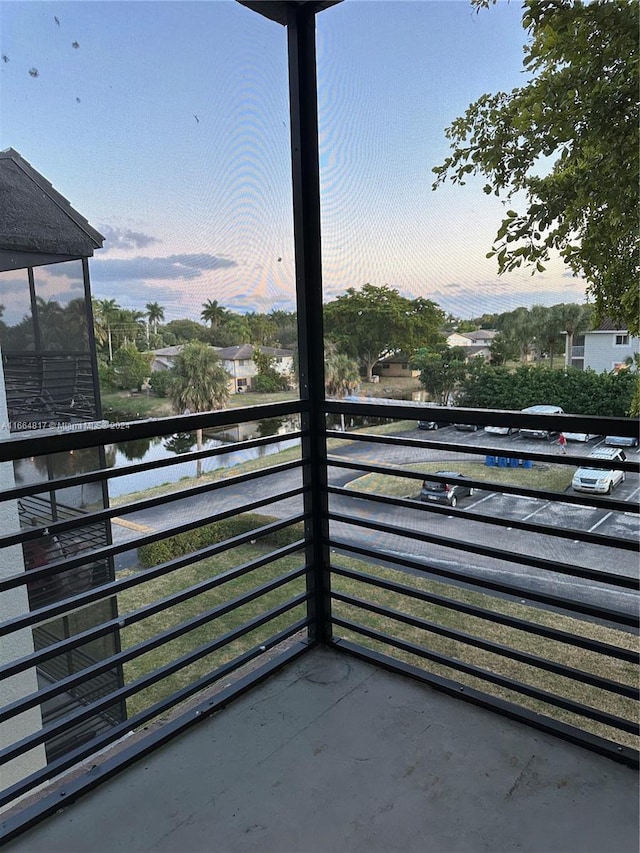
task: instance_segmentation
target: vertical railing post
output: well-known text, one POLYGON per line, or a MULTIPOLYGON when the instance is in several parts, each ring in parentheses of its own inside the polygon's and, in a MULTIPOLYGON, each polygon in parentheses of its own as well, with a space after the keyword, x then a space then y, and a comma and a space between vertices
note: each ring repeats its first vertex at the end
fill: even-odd
POLYGON ((312 621, 309 634, 312 642, 328 642, 331 638, 329 550, 328 545, 326 439, 324 407, 324 356, 320 213, 320 197, 315 30, 315 14, 311 4, 293 4, 289 5, 288 30, 288 46, 294 229, 298 331, 300 395, 303 402, 302 426, 306 434, 302 441, 303 456, 307 461, 304 467, 305 509, 309 517, 305 532, 307 541, 306 558, 310 569, 307 580, 312 621))

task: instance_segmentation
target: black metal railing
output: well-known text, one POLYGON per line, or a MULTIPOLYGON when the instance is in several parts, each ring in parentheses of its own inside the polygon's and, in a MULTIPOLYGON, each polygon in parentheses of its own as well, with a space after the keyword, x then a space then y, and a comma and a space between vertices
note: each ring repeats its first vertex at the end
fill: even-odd
MULTIPOLYGON (((314 424, 316 446, 325 446, 320 509, 314 504, 303 447, 309 429, 294 425, 288 433, 188 453, 178 457, 86 471, 44 482, 11 486, 0 493, 0 508, 16 522, 0 534, 0 548, 6 556, 0 591, 4 603, 0 635, 21 651, 0 666, 0 678, 22 686, 0 710, 0 726, 15 725, 15 739, 0 751, 0 761, 12 780, 0 797, 3 806, 162 714, 170 719, 160 740, 181 730, 309 648, 323 633, 313 621, 329 619, 332 646, 587 746, 629 764, 637 764, 638 573, 637 453, 631 449, 626 460, 597 460, 574 448, 565 457, 556 443, 448 429, 428 434, 415 428, 425 409, 419 405, 326 401, 323 413, 378 422, 347 433, 314 424), (169 479, 176 463, 194 464, 194 477, 118 498, 114 505, 48 516, 41 494, 163 469, 169 479), (570 489, 571 474, 586 461, 598 469, 621 471, 627 479, 610 495, 581 494, 570 489), (265 451, 285 438, 294 446, 243 466, 224 467, 196 478, 196 462, 257 448, 265 451), (114 559, 116 574, 83 587, 57 586, 55 595, 39 600, 28 592, 114 559), (455 505, 419 499, 424 479, 446 489, 457 468, 460 499, 455 505), (38 565, 28 562, 29 550, 43 540, 66 543, 38 565), (313 531, 320 529, 331 558, 326 566, 314 560, 313 531), (62 710, 41 726, 32 722, 39 709, 55 701, 62 710), (60 749, 60 737, 70 726, 85 734, 70 748, 60 749), (85 533, 107 525, 111 535, 93 540, 85 533), (116 604, 108 616, 92 609, 105 600, 116 604), (30 507, 28 527, 18 523, 30 507), (111 711, 125 707, 126 719, 111 711), (233 672, 238 686, 226 686, 233 672)), ((0 442, 0 466, 22 458, 120 442, 282 416, 305 417, 305 401, 27 437, 0 442)), ((538 426, 597 434, 633 435, 636 425, 631 420, 460 410, 460 421, 479 425, 538 426)), ((133 760, 152 743, 143 737, 136 746, 124 746, 113 768, 133 760)))
MULTIPOLYGON (((168 711, 252 661, 268 658, 270 668, 302 651, 308 623, 309 572, 305 551, 309 516, 302 479, 301 429, 293 427, 289 432, 194 452, 163 460, 86 471, 6 488, 0 498, 8 523, 0 536, 0 548, 6 556, 0 588, 4 603, 0 637, 22 653, 0 665, 0 678, 17 687, 0 711, 0 725, 15 727, 15 740, 0 751, 4 778, 15 778, 0 797, 2 806, 149 720, 168 711), (50 495, 67 494, 90 483, 115 483, 122 477, 163 469, 169 480, 176 465, 193 464, 193 477, 133 496, 124 495, 115 506, 89 505, 81 511, 56 501, 54 517, 50 495), (240 468, 225 467, 196 478, 196 463, 224 456, 227 465, 249 449, 266 454, 240 468), (95 577, 95 567, 115 560, 116 578, 95 577), (43 725, 23 720, 45 708, 54 708, 43 725), (272 445, 288 442, 287 458, 267 455, 272 445), (75 732, 73 748, 60 749, 61 738, 69 729, 75 732), (36 754, 39 760, 24 763, 30 772, 20 772, 20 762, 36 754), (115 651, 105 652, 105 640, 116 637, 115 651), (125 720, 110 711, 126 705, 125 720), (68 583, 84 577, 91 572, 92 583, 68 583), (98 606, 105 602, 116 604, 109 612, 98 606), (89 535, 106 527, 110 535, 89 535)), ((226 413, 82 430, 35 432, 0 444, 0 455, 5 466, 19 459, 76 452, 82 447, 117 445, 119 441, 183 432, 198 426, 220 427, 240 420, 226 413)), ((290 403, 244 411, 244 420, 298 414, 304 406, 290 403)))
MULTIPOLYGON (((545 421, 556 438, 560 430, 600 435, 583 451, 565 455, 556 440, 536 441, 515 434, 499 438, 484 432, 458 433, 451 427, 425 440, 409 430, 399 435, 350 435, 328 430, 328 439, 343 448, 326 459, 338 485, 329 485, 332 617, 335 641, 345 650, 384 666, 401 669, 432 685, 534 724, 637 766, 638 705, 638 454, 603 460, 587 455, 608 434, 637 436, 637 422, 560 416, 545 421), (604 472, 615 470, 616 491, 608 494, 586 494, 573 488, 573 474, 583 465, 604 472), (346 444, 362 447, 359 453, 347 453, 346 444), (426 479, 432 491, 421 495, 421 485, 426 479), (457 491, 464 499, 446 500, 457 491)), ((536 426, 522 414, 459 410, 460 423, 522 427, 536 426)), ((366 404, 355 407, 329 403, 328 411, 381 417, 392 407, 394 416, 411 416, 411 409, 366 404)))

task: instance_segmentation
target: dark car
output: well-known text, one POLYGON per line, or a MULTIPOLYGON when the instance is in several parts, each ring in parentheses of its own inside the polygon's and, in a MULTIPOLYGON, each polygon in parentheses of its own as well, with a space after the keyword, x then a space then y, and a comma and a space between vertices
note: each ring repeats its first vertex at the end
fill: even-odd
POLYGON ((448 422, 443 421, 427 420, 420 420, 417 425, 418 429, 425 430, 436 430, 440 428, 448 425, 448 422))
POLYGON ((454 426, 455 429, 461 431, 474 431, 474 432, 479 430, 479 426, 474 424, 455 423, 454 426))
POLYGON ((420 495, 420 500, 426 502, 434 502, 447 504, 452 507, 456 506, 459 498, 473 495, 474 489, 466 485, 455 481, 464 477, 459 472, 443 471, 439 471, 435 473, 439 477, 447 478, 444 482, 429 480, 424 480, 420 495))

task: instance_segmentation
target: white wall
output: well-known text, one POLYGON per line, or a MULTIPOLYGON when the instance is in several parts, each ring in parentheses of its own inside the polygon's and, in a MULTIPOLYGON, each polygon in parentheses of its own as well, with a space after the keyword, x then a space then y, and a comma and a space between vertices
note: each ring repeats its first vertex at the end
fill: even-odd
POLYGON ((584 369, 590 368, 599 373, 612 371, 617 364, 624 363, 626 359, 639 351, 640 347, 640 339, 629 336, 629 343, 624 345, 616 345, 616 336, 627 333, 623 330, 616 332, 603 332, 595 331, 585 333, 584 369))

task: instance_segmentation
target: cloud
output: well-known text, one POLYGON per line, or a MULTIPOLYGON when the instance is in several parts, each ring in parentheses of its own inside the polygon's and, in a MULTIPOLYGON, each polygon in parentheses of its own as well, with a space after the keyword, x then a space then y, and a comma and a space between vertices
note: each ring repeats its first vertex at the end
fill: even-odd
POLYGON ((91 263, 91 276, 94 281, 132 280, 182 280, 198 278, 204 271, 223 269, 237 266, 235 261, 226 257, 202 253, 173 255, 162 257, 149 257, 141 256, 129 259, 111 259, 95 258, 91 263))
POLYGON ((106 244, 103 251, 108 251, 114 249, 126 250, 135 249, 142 249, 155 243, 161 242, 160 240, 150 235, 124 228, 116 228, 106 225, 99 228, 105 238, 106 244))

